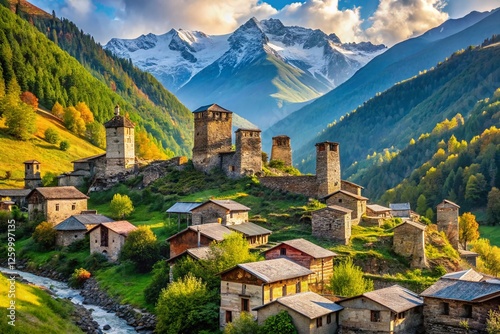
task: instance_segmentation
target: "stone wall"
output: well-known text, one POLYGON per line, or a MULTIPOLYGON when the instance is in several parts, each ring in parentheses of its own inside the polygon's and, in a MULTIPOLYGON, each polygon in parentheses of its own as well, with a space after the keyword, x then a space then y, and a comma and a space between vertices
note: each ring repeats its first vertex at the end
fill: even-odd
POLYGON ((361 196, 361 192, 362 188, 361 187, 354 184, 353 183, 342 180, 341 183, 341 190, 347 191, 356 195, 361 196))
POLYGON ((68 246, 74 242, 85 238, 85 233, 88 231, 84 230, 86 231, 57 231, 56 236, 56 245, 63 246, 68 246))
POLYGON ((337 192, 331 196, 326 199, 326 205, 336 205, 352 210, 351 217, 351 223, 354 225, 358 225, 360 221, 362 216, 366 211, 366 200, 360 200, 356 198, 341 192, 337 192))
POLYGON ((333 240, 345 244, 349 243, 351 235, 351 219, 350 214, 340 213, 331 209, 326 208, 312 212, 312 235, 319 238, 333 240))
POLYGON ((318 188, 315 176, 306 175, 304 176, 268 176, 259 178, 261 184, 268 188, 285 191, 292 193, 306 195, 304 196, 312 197, 316 198, 318 194, 318 188))
POLYGON ((292 166, 292 152, 290 140, 289 136, 277 136, 272 138, 272 147, 270 160, 279 160, 284 162, 284 166, 292 166))
POLYGON ((393 248, 394 252, 406 258, 410 259, 410 264, 412 268, 424 268, 428 267, 425 252, 425 231, 408 223, 403 223, 394 229, 393 244, 393 248))

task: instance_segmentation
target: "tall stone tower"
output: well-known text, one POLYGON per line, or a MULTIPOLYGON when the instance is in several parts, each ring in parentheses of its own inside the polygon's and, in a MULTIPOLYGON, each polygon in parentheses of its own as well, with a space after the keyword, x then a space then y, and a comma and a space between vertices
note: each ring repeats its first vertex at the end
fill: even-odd
POLYGON ((36 160, 30 160, 24 162, 25 168, 25 173, 24 180, 25 184, 24 188, 27 189, 32 189, 43 186, 42 185, 42 184, 40 164, 41 163, 36 160))
POLYGON ((238 129, 236 132, 236 151, 235 155, 236 163, 236 171, 241 175, 251 175, 262 171, 262 153, 261 134, 261 130, 257 129, 238 129))
POLYGON ((285 135, 281 135, 272 138, 271 160, 279 160, 283 161, 285 166, 292 166, 292 153, 291 148, 290 137, 285 135))
POLYGON ((316 182, 318 186, 318 197, 320 198, 337 191, 341 189, 341 181, 340 158, 339 145, 338 143, 326 141, 321 143, 316 143, 316 182))
POLYGON ((124 172, 134 167, 135 165, 134 124, 127 118, 121 115, 118 104, 115 108, 114 117, 104 124, 106 131, 106 165, 105 176, 108 177, 124 172))
POLYGON ((232 141, 232 112, 223 108, 216 104, 204 106, 199 108, 193 112, 194 116, 194 138, 193 157, 192 159, 195 169, 207 172, 215 167, 219 167, 219 153, 231 151, 232 141))
POLYGON ((437 205, 437 225, 439 231, 444 231, 448 238, 452 246, 457 250, 459 246, 459 210, 460 206, 450 201, 445 199, 441 203, 437 205))

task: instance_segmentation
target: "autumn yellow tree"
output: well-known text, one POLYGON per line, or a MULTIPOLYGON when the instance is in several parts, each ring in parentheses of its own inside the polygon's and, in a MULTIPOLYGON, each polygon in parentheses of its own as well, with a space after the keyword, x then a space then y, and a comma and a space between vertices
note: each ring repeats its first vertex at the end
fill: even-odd
POLYGON ((459 217, 459 240, 463 248, 467 250, 467 243, 477 240, 479 237, 479 230, 478 232, 479 225, 476 220, 476 216, 469 212, 466 212, 459 217))
POLYGON ((56 101, 54 105, 53 106, 51 111, 54 116, 61 118, 63 118, 64 114, 64 109, 62 105, 58 102, 56 101))
POLYGON ((151 139, 150 139, 145 131, 137 131, 135 137, 136 155, 141 158, 147 160, 158 160, 165 159, 166 155, 162 152, 160 150, 151 139))
POLYGON ((67 129, 79 135, 84 135, 86 130, 86 128, 85 121, 81 118, 81 114, 75 107, 71 106, 64 110, 64 122, 67 129))
POLYGON ((88 124, 94 122, 94 117, 92 112, 85 102, 79 102, 74 108, 80 112, 80 117, 84 120, 85 124, 88 124))

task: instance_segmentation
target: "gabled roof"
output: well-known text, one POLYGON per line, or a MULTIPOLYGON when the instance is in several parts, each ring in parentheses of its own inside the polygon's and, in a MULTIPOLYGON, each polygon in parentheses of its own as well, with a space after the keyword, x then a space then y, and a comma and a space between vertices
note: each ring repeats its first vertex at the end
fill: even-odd
POLYGON ((364 187, 355 183, 345 180, 341 180, 341 184, 344 183, 345 183, 358 188, 364 189, 364 187))
POLYGON ((312 320, 313 319, 342 310, 344 308, 324 297, 313 292, 304 292, 287 296, 281 297, 271 302, 261 306, 255 307, 253 310, 255 311, 275 303, 278 303, 312 320))
POLYGON ((194 113, 206 111, 212 111, 225 112, 232 113, 232 112, 216 104, 210 104, 212 105, 208 105, 202 106, 192 112, 194 113))
POLYGON ((107 128, 115 128, 119 127, 134 128, 135 124, 128 119, 127 117, 120 115, 116 115, 110 120, 105 123, 104 122, 104 127, 107 128))
POLYGON ((438 207, 442 206, 446 204, 448 204, 454 206, 458 208, 460 208, 460 206, 453 202, 446 199, 444 200, 436 206, 438 207))
POLYGON ((223 274, 233 270, 239 268, 255 276, 266 283, 270 283, 278 281, 307 276, 313 273, 312 271, 296 263, 284 258, 275 259, 255 262, 240 264, 221 273, 223 274))
POLYGON ((125 236, 126 236, 132 231, 136 230, 138 228, 135 226, 127 221, 116 221, 112 222, 108 222, 96 225, 96 226, 90 229, 87 233, 89 233, 94 230, 103 226, 113 231, 118 234, 125 236))
POLYGON ((72 216, 71 216, 55 226, 54 229, 58 231, 87 231, 87 229, 85 225, 80 222, 72 216))
POLYGON ((251 209, 239 203, 232 200, 215 200, 211 199, 201 204, 195 208, 193 209, 196 209, 205 205, 211 202, 226 209, 230 211, 250 211, 251 209))
POLYGON ((317 259, 337 256, 337 254, 302 238, 298 238, 300 239, 296 239, 284 241, 269 249, 265 253, 269 252, 271 250, 280 247, 283 243, 295 249, 312 257, 317 259))
POLYGON ((241 233, 245 235, 246 236, 251 236, 268 235, 272 233, 273 232, 256 224, 249 222, 243 222, 245 223, 230 225, 226 225, 227 228, 241 233))
POLYGON ((350 209, 335 205, 329 205, 329 206, 313 211, 314 212, 318 212, 327 210, 328 211, 335 211, 342 214, 349 214, 353 211, 350 209))
POLYGON ((358 200, 368 200, 368 198, 343 190, 339 190, 323 197, 323 199, 327 199, 335 195, 340 193, 350 197, 354 198, 358 200))
POLYGON ((172 206, 168 209, 165 211, 168 213, 178 213, 191 214, 191 210, 199 206, 204 203, 198 202, 177 202, 172 206))
POLYGON ((411 210, 410 203, 390 203, 389 205, 391 210, 397 210, 395 211, 404 210, 411 210))
POLYGON ((426 227, 426 225, 412 221, 413 220, 404 220, 403 223, 402 223, 398 225, 393 228, 394 230, 406 224, 415 227, 424 231, 425 231, 426 227))
POLYGON ((0 189, 0 197, 26 197, 32 190, 30 189, 0 189))
POLYGON ((39 161, 35 160, 27 160, 29 161, 25 161, 22 163, 27 164, 41 164, 39 161))
POLYGON ((420 294, 425 297, 473 302, 482 302, 493 298, 500 297, 500 281, 483 282, 479 282, 444 278, 442 278, 420 294))
POLYGON ((168 241, 175 238, 180 235, 185 233, 188 231, 192 231, 196 232, 200 231, 200 234, 210 239, 217 241, 222 241, 225 235, 231 232, 228 228, 218 223, 207 223, 209 224, 194 225, 190 226, 184 230, 179 232, 165 240, 168 241))
POLYGON ((203 246, 205 247, 192 248, 188 249, 181 253, 175 256, 168 259, 167 262, 172 262, 186 255, 188 255, 192 257, 197 260, 203 259, 207 259, 208 257, 208 252, 210 248, 207 246, 203 246))
POLYGON ((400 313, 415 307, 423 305, 423 300, 415 293, 398 285, 393 285, 393 286, 364 293, 358 296, 348 298, 338 302, 340 304, 346 301, 363 297, 371 300, 387 308, 396 313, 400 313))
POLYGON ((479 273, 472 269, 467 269, 469 270, 465 270, 456 272, 449 273, 442 276, 441 278, 448 279, 462 280, 471 281, 482 281, 485 276, 479 273))
POLYGON ((102 153, 102 154, 91 156, 84 158, 72 161, 72 163, 81 163, 86 162, 100 158, 106 156, 106 153, 102 153))
POLYGON ((387 207, 376 204, 370 204, 366 205, 366 208, 369 209, 374 212, 384 212, 391 211, 391 209, 387 207))
POLYGON ((31 197, 33 193, 37 192, 41 194, 46 200, 53 199, 88 199, 89 197, 84 194, 77 189, 73 186, 60 186, 58 187, 39 187, 32 190, 27 197, 31 197))

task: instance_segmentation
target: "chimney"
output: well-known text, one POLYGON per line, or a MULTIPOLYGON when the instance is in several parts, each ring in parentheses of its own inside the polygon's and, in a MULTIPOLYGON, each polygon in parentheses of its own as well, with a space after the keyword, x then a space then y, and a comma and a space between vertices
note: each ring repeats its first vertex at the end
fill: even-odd
POLYGON ((120 112, 120 108, 118 104, 115 106, 114 113, 114 115, 117 116, 119 116, 120 112))
POLYGON ((198 248, 201 247, 201 233, 199 227, 197 229, 197 238, 198 236, 197 242, 197 246, 198 248))

